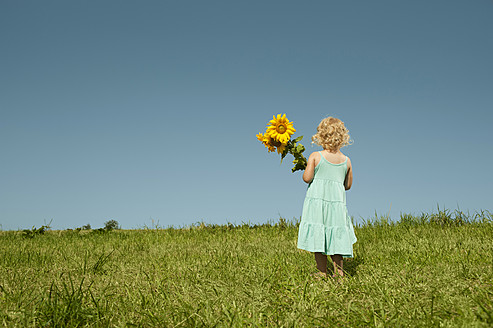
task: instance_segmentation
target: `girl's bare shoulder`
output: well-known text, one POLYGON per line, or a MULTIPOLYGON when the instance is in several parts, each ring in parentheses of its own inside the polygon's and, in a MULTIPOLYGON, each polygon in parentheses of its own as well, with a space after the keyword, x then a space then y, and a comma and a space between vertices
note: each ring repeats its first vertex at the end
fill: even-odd
POLYGON ((342 154, 346 157, 347 161, 347 166, 349 167, 353 166, 351 165, 351 161, 349 157, 341 152, 341 154, 342 154))
POLYGON ((315 167, 320 162, 321 158, 321 156, 319 152, 312 152, 309 156, 308 161, 312 161, 315 167))

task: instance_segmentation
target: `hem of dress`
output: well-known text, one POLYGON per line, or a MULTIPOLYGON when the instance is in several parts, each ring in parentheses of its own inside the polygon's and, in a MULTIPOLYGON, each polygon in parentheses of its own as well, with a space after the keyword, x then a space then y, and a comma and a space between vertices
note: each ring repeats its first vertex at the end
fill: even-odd
POLYGON ((353 258, 354 256, 354 254, 334 253, 329 253, 331 252, 326 253, 325 251, 319 250, 315 250, 308 248, 310 247, 297 246, 297 248, 303 250, 313 253, 321 253, 324 255, 330 256, 333 255, 340 255, 344 258, 353 258))

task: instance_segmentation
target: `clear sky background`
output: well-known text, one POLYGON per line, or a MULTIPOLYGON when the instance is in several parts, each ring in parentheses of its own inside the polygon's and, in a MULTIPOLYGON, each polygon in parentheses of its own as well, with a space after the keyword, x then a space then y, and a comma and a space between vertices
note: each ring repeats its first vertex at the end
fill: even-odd
POLYGON ((354 169, 354 187, 347 193, 348 209, 357 222, 381 213, 398 220, 400 213, 436 212, 437 207, 467 211, 492 210, 493 160, 493 2, 489 0, 430 0, 396 1, 392 0, 224 1, 9 1, 0 2, 0 223, 3 230, 23 229, 51 222, 54 229, 75 228, 89 223, 94 229, 115 218, 126 229, 148 226, 184 226, 200 221, 208 223, 262 223, 282 217, 299 219, 306 188, 299 172, 292 174, 290 159, 280 165, 278 155, 268 152, 255 138, 275 113, 286 113, 297 130, 295 136, 305 135, 306 155, 321 148, 309 144, 320 120, 328 115, 343 119, 355 143, 342 151, 351 158, 354 169))

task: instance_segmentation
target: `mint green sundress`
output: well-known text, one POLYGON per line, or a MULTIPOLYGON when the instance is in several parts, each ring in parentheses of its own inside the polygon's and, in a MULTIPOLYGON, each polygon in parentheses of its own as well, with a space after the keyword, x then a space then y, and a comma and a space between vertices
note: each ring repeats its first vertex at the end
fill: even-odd
POLYGON ((320 252, 326 255, 334 255, 338 254, 344 257, 353 257, 353 244, 357 241, 352 223, 347 210, 344 182, 347 171, 347 158, 342 164, 333 164, 326 160, 320 152, 321 159, 314 171, 314 177, 307 190, 303 206, 302 216, 299 228, 298 237, 298 248, 312 252, 320 252))

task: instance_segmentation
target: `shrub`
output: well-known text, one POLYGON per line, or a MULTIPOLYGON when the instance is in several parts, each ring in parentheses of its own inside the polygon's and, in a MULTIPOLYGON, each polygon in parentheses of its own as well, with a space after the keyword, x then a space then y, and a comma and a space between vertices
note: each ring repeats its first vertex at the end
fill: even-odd
POLYGON ((119 229, 120 229, 119 225, 117 221, 112 219, 112 220, 107 221, 106 220, 104 229, 108 231, 119 229))
POLYGON ((39 228, 37 228, 34 226, 33 225, 32 229, 25 229, 23 230, 23 234, 25 237, 32 238, 38 235, 44 234, 46 230, 50 228, 50 226, 48 225, 44 225, 39 228))

